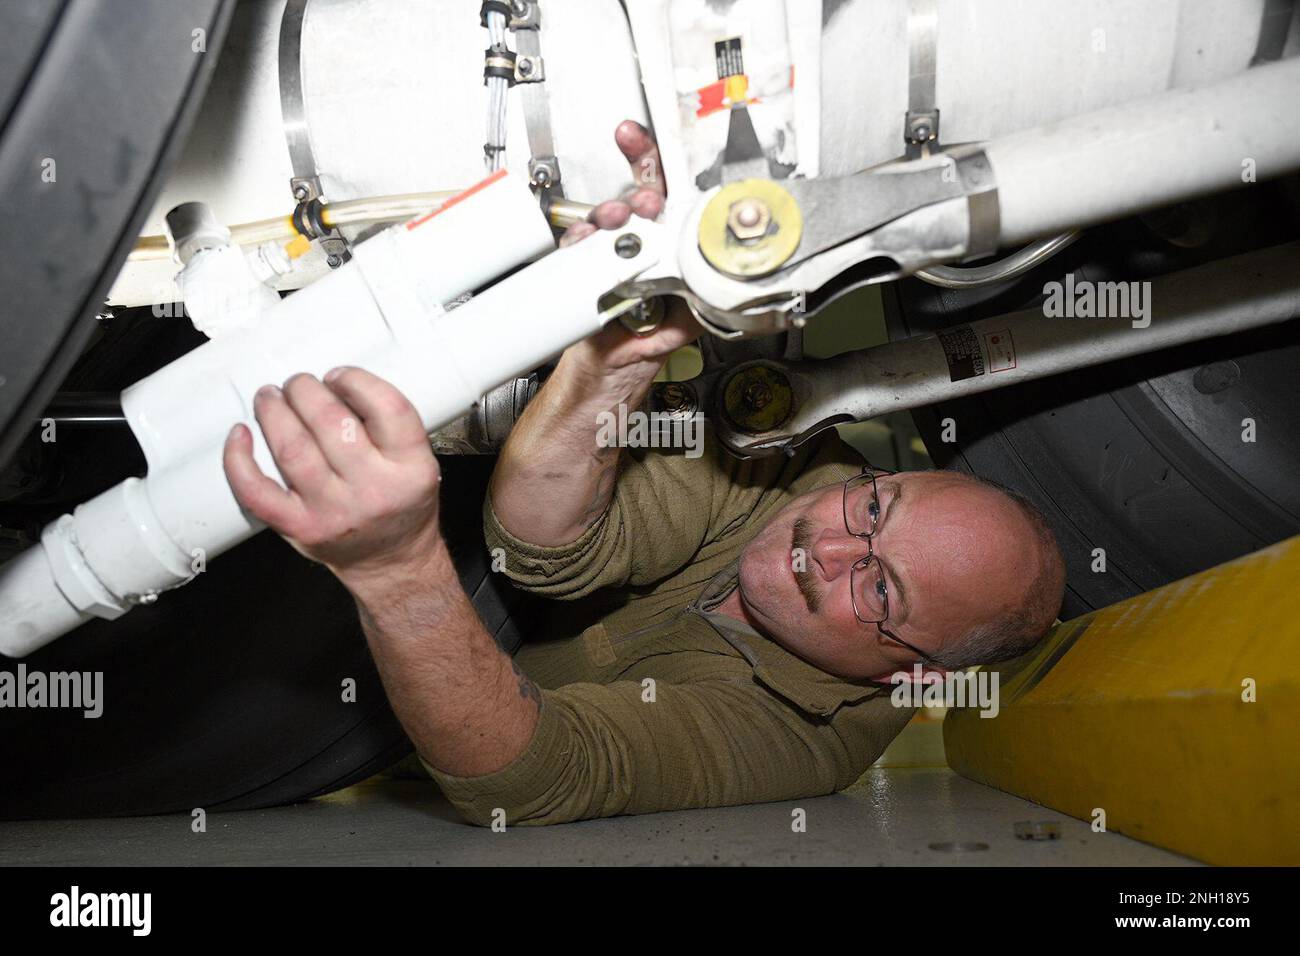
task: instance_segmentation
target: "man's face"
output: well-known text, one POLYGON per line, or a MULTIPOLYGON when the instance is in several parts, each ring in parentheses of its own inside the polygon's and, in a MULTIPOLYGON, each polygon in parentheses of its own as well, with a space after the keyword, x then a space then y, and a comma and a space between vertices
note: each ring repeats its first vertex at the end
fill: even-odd
MULTIPOLYGON (((1030 525, 1013 502, 993 489, 945 472, 907 472, 877 478, 879 509, 873 543, 888 595, 889 617, 883 628, 932 655, 975 625, 1015 606, 1038 567, 1030 525)), ((847 532, 844 519, 842 485, 838 484, 803 494, 783 508, 741 552, 738 596, 747 616, 774 640, 819 668, 846 678, 885 680, 897 669, 909 670, 919 657, 855 616, 851 580, 863 618, 880 616, 879 575, 870 569, 852 575, 852 566, 868 554, 868 542, 847 532)), ((854 497, 870 502, 870 482, 854 497)))

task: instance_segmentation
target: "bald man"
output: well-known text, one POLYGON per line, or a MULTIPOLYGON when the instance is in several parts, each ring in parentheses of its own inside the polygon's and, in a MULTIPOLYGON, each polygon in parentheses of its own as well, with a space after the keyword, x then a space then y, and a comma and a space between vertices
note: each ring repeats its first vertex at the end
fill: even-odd
MULTIPOLYGON (((454 805, 473 823, 549 823, 620 814, 799 798, 842 790, 863 773, 909 720, 913 709, 893 703, 888 683, 1007 659, 1028 650, 1053 625, 1064 590, 1064 564, 1048 526, 1027 501, 953 472, 890 473, 871 469, 832 433, 789 458, 736 462, 708 443, 700 458, 669 449, 620 448, 600 439, 602 421, 640 407, 667 356, 700 333, 688 315, 672 310, 658 331, 640 338, 615 325, 568 349, 513 431, 496 465, 484 506, 485 534, 500 567, 518 586, 552 601, 514 660, 495 644, 462 591, 438 525, 438 466, 414 409, 394 387, 357 368, 336 369, 321 380, 303 374, 259 392, 254 409, 288 489, 259 472, 247 428, 237 426, 226 443, 226 471, 240 503, 309 557, 327 565, 351 591, 390 700, 425 765, 454 805)), ((655 145, 642 127, 625 122, 615 136, 641 187, 626 200, 603 203, 562 241, 660 214, 665 195, 655 145)))

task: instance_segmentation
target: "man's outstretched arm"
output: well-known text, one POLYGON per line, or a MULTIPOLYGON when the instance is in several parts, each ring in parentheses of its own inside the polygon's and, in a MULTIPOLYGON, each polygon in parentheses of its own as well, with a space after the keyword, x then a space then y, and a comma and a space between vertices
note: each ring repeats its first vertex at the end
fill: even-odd
POLYGON ((232 430, 224 450, 227 476, 239 502, 308 557, 326 565, 352 593, 390 702, 419 753, 467 819, 486 823, 499 807, 511 822, 555 822, 627 812, 719 805, 826 792, 849 783, 882 746, 865 707, 844 709, 832 720, 815 720, 749 680, 719 680, 683 687, 661 686, 654 701, 644 701, 641 684, 573 685, 543 694, 493 642, 462 589, 438 525, 439 470, 416 411, 393 386, 358 368, 332 371, 323 382, 304 374, 258 392, 254 411, 288 489, 263 474, 252 457, 252 435, 243 424, 232 430))
POLYGON ((327 565, 356 599, 363 627, 392 707, 423 759, 442 772, 469 777, 495 772, 515 760, 527 748, 537 726, 541 694, 488 635, 461 586, 439 528, 438 495, 441 474, 416 411, 397 389, 363 370, 352 368, 332 371, 323 382, 309 375, 294 376, 281 389, 269 386, 257 393, 254 410, 288 490, 262 473, 252 457, 252 435, 243 424, 229 435, 223 455, 228 479, 240 505, 283 536, 303 555, 327 565))
MULTIPOLYGON (((693 340, 701 329, 677 303, 656 333, 640 338, 615 323, 565 351, 551 376, 514 427, 494 469, 490 489, 493 509, 503 528, 518 539, 543 547, 557 547, 573 542, 608 510, 615 487, 620 449, 597 444, 601 414, 617 412, 620 405, 637 410, 670 353, 693 340)), ((652 219, 662 211, 665 191, 656 145, 644 128, 629 120, 616 129, 615 140, 628 161, 639 188, 626 201, 612 200, 596 206, 590 221, 570 227, 560 244, 576 242, 598 229, 620 229, 633 214, 652 219)))

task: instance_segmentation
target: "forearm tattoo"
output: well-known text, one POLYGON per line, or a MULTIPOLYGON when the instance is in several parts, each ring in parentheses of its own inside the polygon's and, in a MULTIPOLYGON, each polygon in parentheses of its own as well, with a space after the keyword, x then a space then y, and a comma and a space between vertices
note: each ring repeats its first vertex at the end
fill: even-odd
POLYGON ((519 682, 519 693, 522 698, 531 699, 540 710, 542 699, 541 689, 521 670, 517 663, 511 660, 511 666, 514 673, 519 682))

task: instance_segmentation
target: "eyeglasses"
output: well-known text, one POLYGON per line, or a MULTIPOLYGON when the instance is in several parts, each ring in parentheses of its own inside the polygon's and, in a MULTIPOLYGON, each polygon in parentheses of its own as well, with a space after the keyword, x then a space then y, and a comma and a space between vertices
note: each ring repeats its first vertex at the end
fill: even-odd
POLYGON ((881 563, 875 553, 873 540, 881 514, 877 483, 877 476, 887 477, 896 473, 888 470, 873 469, 867 464, 861 473, 843 481, 843 512, 846 532, 867 542, 868 554, 853 564, 850 578, 851 598, 855 615, 863 624, 874 624, 882 635, 920 656, 922 660, 934 663, 930 655, 902 639, 883 626, 889 619, 889 590, 881 563))

